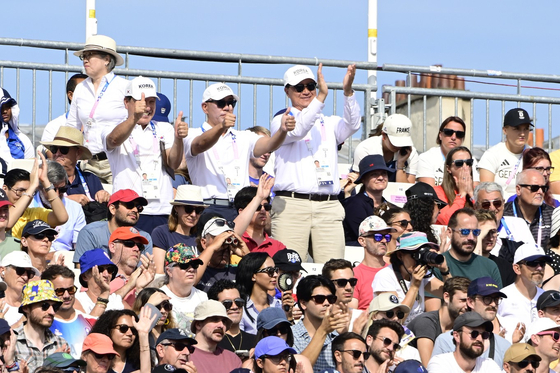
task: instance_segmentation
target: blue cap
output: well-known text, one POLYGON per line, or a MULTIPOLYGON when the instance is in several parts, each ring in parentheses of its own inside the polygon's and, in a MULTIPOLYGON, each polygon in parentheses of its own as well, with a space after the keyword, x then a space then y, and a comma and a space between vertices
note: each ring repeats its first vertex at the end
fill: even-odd
POLYGON ((278 337, 274 336, 269 336, 259 341, 256 346, 254 352, 255 357, 258 358, 262 357, 263 355, 274 356, 278 355, 285 351, 288 351, 293 354, 297 354, 296 350, 289 346, 286 341, 278 337))
POLYGON ((22 237, 26 237, 30 235, 35 235, 44 232, 48 234, 49 233, 56 235, 59 233, 54 229, 47 223, 39 219, 28 222, 23 229, 22 233, 22 237))
POLYGON ((171 105, 169 99, 163 94, 158 92, 157 95, 159 99, 156 102, 156 106, 155 113, 153 117, 153 121, 164 122, 170 122, 168 117, 171 109, 171 105))
POLYGON ((7 321, 2 318, 1 320, 0 318, 0 335, 2 335, 11 331, 9 330, 11 329, 7 321))
POLYGON ((12 98, 8 91, 2 88, 2 97, 0 97, 0 109, 3 105, 8 104, 9 104, 10 107, 12 107, 17 104, 16 100, 12 98))
POLYGON ((504 298, 508 298, 504 293, 500 292, 500 288, 498 286, 492 278, 487 276, 488 277, 481 277, 476 279, 471 282, 468 288, 468 292, 467 293, 470 298, 475 295, 486 296, 496 294, 504 298))
POLYGON ((257 330, 263 329, 267 329, 266 330, 274 328, 277 325, 284 322, 290 324, 286 317, 285 313, 282 308, 273 307, 269 307, 264 309, 258 314, 257 319, 257 330))
POLYGON ((360 161, 359 166, 359 177, 356 179, 355 184, 358 184, 362 182, 362 178, 368 173, 375 170, 382 170, 393 173, 397 170, 386 166, 383 156, 379 154, 373 154, 365 157, 360 161))
POLYGON ((113 274, 113 280, 116 275, 118 270, 116 265, 111 261, 107 253, 103 249, 97 248, 98 249, 89 250, 84 253, 79 259, 80 269, 80 275, 79 279, 82 286, 87 287, 87 283, 82 279, 82 275, 89 270, 95 266, 112 265, 115 267, 113 274))
POLYGON ((426 369, 419 361, 415 360, 407 360, 398 364, 393 373, 429 373, 426 369))

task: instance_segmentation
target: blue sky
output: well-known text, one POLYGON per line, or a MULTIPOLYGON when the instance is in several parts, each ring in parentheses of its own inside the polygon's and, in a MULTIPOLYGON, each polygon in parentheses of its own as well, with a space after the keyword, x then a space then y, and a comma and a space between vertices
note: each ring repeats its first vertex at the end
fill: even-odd
MULTIPOLYGON (((158 2, 141 0, 129 1, 97 0, 98 32, 112 37, 121 45, 303 57, 313 57, 362 61, 367 59, 367 1, 314 0, 269 2, 244 0, 224 1, 162 0, 158 2)), ((416 1, 380 0, 378 22, 378 62, 422 65, 441 64, 448 67, 501 70, 505 71, 556 74, 559 64, 557 15, 558 3, 552 0, 534 2, 518 1, 416 1)), ((3 3, 2 37, 77 42, 85 42, 85 0, 24 0, 3 3)), ((237 74, 236 65, 189 63, 178 61, 161 61, 156 64, 144 58, 133 58, 131 67, 180 71, 192 71, 237 74)), ((63 63, 62 55, 57 52, 15 47, 0 47, 0 59, 24 61, 63 63)), ((286 65, 272 66, 244 66, 244 75, 281 78, 286 65)), ((514 93, 514 90, 467 83, 468 90, 514 93)), ((404 77, 394 73, 379 73, 379 87, 404 77)), ((341 81, 343 74, 341 69, 326 69, 325 74, 328 81, 341 81)), ((37 123, 45 123, 45 105, 38 102, 37 123)), ((8 90, 15 89, 13 78, 7 72, 4 85, 8 90)), ((559 97, 558 92, 530 90, 532 94, 559 97)), ((64 110, 59 94, 52 112, 64 110)), ((21 105, 29 101, 30 93, 22 88, 21 105)), ((356 82, 366 83, 366 72, 359 72, 356 82)), ((23 122, 29 122, 31 117, 28 110, 23 115, 23 122)), ((79 60, 72 55, 70 63, 79 66, 79 60)), ((499 141, 499 130, 492 135, 493 142, 499 141)), ((539 83, 529 83, 533 86, 558 87, 539 83)), ((45 95, 45 87, 39 87, 39 95, 45 95)), ((499 119, 493 115, 492 119, 500 128, 499 119)), ((199 121, 201 117, 194 116, 193 122, 199 121)))

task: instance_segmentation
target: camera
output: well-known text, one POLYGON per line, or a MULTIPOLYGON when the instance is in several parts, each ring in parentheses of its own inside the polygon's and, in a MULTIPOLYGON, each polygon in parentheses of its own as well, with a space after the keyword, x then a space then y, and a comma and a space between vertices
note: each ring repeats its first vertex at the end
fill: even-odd
POLYGON ((295 284, 294 283, 292 276, 290 273, 282 273, 278 278, 277 283, 280 290, 285 291, 291 290, 293 289, 295 284))
POLYGON ((443 263, 444 259, 443 255, 430 251, 430 246, 423 246, 412 254, 412 256, 419 264, 424 265, 437 265, 443 263))
POLYGON ((237 238, 233 236, 230 236, 224 240, 224 244, 234 245, 234 246, 238 245, 239 242, 237 238))

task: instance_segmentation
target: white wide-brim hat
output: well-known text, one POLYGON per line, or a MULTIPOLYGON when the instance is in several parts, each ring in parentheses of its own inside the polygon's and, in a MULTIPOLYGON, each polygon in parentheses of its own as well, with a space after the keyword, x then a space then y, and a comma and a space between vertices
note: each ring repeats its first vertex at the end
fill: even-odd
POLYGON ((109 54, 115 57, 116 61, 115 65, 119 66, 124 64, 124 60, 116 51, 116 44, 115 40, 107 36, 101 35, 95 35, 88 37, 84 49, 74 52, 75 56, 79 57, 86 51, 97 51, 109 54))
POLYGON ((180 185, 177 189, 175 199, 171 201, 171 205, 190 205, 208 207, 209 205, 205 204, 203 200, 200 187, 195 185, 180 185))

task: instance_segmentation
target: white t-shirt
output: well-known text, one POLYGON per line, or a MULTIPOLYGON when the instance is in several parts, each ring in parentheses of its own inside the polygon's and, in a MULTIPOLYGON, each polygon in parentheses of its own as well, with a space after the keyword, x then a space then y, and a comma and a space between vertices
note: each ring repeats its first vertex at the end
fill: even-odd
MULTIPOLYGON (((431 373, 464 373, 455 360, 454 353, 450 352, 451 353, 440 354, 431 358, 426 369, 431 373)), ((492 359, 480 357, 476 359, 476 364, 474 368, 471 372, 500 373, 503 371, 492 359)))
POLYGON ((208 299, 207 294, 193 286, 189 297, 179 297, 170 290, 166 284, 160 289, 163 291, 170 297, 170 302, 173 306, 173 311, 177 328, 186 328, 194 316, 194 310, 198 304, 208 299))
POLYGON ((487 170, 495 174, 494 181, 500 185, 504 191, 504 199, 507 199, 516 192, 515 188, 516 184, 515 176, 522 170, 523 165, 522 158, 522 154, 514 154, 508 150, 504 142, 501 142, 490 148, 483 154, 479 163, 478 164, 478 170, 483 169, 487 170), (509 184, 506 183, 510 180, 509 184))
POLYGON ((128 112, 124 105, 124 100, 125 94, 129 81, 111 72, 103 77, 95 93, 92 81, 89 77, 76 86, 67 119, 66 125, 74 127, 84 132, 84 137, 85 145, 94 155, 104 151, 104 146, 101 140, 101 134, 105 127, 114 127, 125 120, 128 116, 128 112), (87 125, 90 114, 99 96, 105 87, 107 83, 109 83, 98 104, 93 116, 93 122, 91 126, 87 125))
POLYGON ((106 149, 106 139, 115 127, 105 127, 101 134, 104 150, 107 154, 113 176, 113 193, 121 189, 131 189, 148 200, 148 205, 143 209, 142 215, 170 215, 172 207, 170 203, 173 198, 172 178, 162 169, 162 158, 159 143, 163 140, 166 149, 172 148, 174 138, 174 129, 169 123, 153 121, 143 129, 141 125, 135 125, 130 137, 119 146, 111 150, 106 149), (156 186, 158 192, 150 194, 146 191, 151 188, 152 181, 156 186), (152 180, 151 182, 145 180, 152 180))
MULTIPOLYGON (((508 238, 513 241, 518 241, 537 246, 536 245, 535 240, 525 220, 524 219, 512 216, 504 216, 502 218, 505 222, 500 229, 498 237, 501 238, 508 238)), ((502 246, 502 241, 497 239, 495 247, 491 251, 491 255, 499 256, 499 253, 502 246)))
MULTIPOLYGON (((433 147, 427 151, 419 155, 417 172, 416 174, 416 178, 420 178, 424 177, 429 178, 434 178, 436 186, 442 184, 445 168, 445 157, 441 151, 441 147, 437 146, 438 147, 433 147)), ((473 156, 473 181, 478 182, 479 180, 479 174, 477 168, 477 161, 473 156)))
MULTIPOLYGON (((95 306, 95 302, 91 300, 86 291, 80 291, 75 294, 75 298, 80 302, 86 314, 88 314, 92 311, 95 306)), ((123 305, 121 296, 114 293, 109 295, 109 302, 107 305, 106 310, 120 310, 124 309, 124 305, 123 305)))
POLYGON ((204 132, 212 128, 206 121, 201 127, 189 129, 188 135, 184 140, 184 148, 189 174, 194 185, 201 186, 203 199, 211 198, 228 199, 226 177, 240 181, 240 189, 249 185, 249 161, 257 141, 261 136, 249 131, 240 131, 229 129, 225 135, 221 136, 214 146, 206 151, 193 157, 191 148, 193 140, 204 132))
POLYGON ((23 316, 23 314, 19 312, 19 307, 14 307, 7 304, 6 305, 8 308, 8 310, 4 316, 4 318, 9 325, 11 326, 18 322, 23 316))
MULTIPOLYGON (((354 159, 352 169, 357 172, 359 171, 359 163, 365 156, 373 154, 378 154, 383 155, 382 140, 382 136, 374 136, 364 140, 356 147, 354 155, 354 159)), ((417 150, 412 146, 412 151, 407 161, 406 174, 417 175, 417 172, 419 156, 417 150)), ((397 160, 398 152, 393 155, 394 156, 393 160, 396 161, 397 160)))
POLYGON ((44 128, 43 133, 41 139, 42 142, 49 142, 53 141, 57 133, 61 126, 64 126, 67 120, 67 114, 65 113, 54 119, 47 124, 44 128))
POLYGON ((536 306, 538 298, 545 291, 542 289, 536 286, 537 291, 535 297, 532 299, 528 299, 521 294, 514 283, 502 289, 501 292, 505 294, 508 298, 503 298, 498 308, 497 316, 498 316, 500 323, 506 330, 504 338, 511 343, 512 339, 512 335, 518 323, 523 322, 527 326, 532 322, 538 318, 538 315, 536 306))
MULTIPOLYGON (((372 283, 372 288, 375 298, 375 293, 388 292, 396 292, 399 300, 401 303, 403 301, 406 295, 401 287, 397 278, 394 272, 392 264, 382 269, 376 274, 372 283)), ((418 293, 418 297, 415 302, 404 324, 405 326, 412 321, 415 317, 424 312, 425 307, 424 306, 425 299, 424 294, 426 284, 432 280, 434 276, 429 277, 431 278, 424 278, 421 283, 418 293)), ((410 281, 404 280, 407 289, 410 289, 410 281)))

